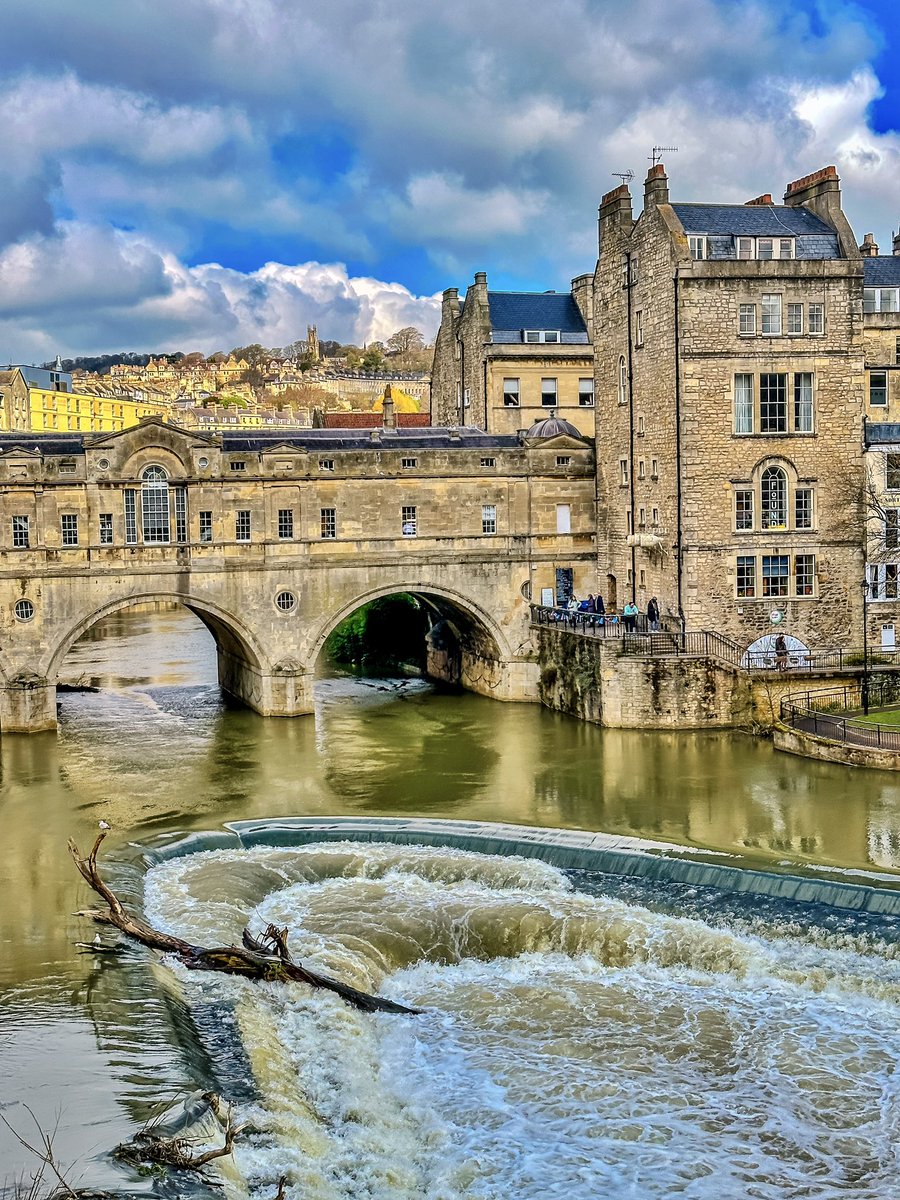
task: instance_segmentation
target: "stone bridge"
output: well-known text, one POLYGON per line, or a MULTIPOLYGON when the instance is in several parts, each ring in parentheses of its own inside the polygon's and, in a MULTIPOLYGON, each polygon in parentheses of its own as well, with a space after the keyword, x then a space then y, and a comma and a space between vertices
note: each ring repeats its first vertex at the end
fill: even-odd
POLYGON ((197 615, 215 638, 221 687, 261 714, 287 717, 312 712, 312 682, 319 654, 331 630, 366 601, 403 591, 429 607, 442 633, 429 644, 429 673, 502 700, 538 700, 538 666, 529 628, 529 599, 557 582, 560 569, 585 593, 595 585, 593 444, 567 435, 497 437, 466 429, 307 430, 295 434, 203 435, 153 419, 113 435, 0 434, 0 731, 25 732, 56 728, 56 682, 69 649, 98 619, 148 601, 177 601, 197 615))

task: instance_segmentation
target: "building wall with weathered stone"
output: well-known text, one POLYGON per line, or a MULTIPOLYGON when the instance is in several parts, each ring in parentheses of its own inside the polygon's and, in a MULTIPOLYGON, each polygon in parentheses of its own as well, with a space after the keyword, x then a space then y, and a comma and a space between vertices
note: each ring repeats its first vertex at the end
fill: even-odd
POLYGON ((487 374, 487 428, 493 433, 510 434, 529 427, 548 416, 552 410, 576 427, 583 436, 593 439, 595 431, 594 407, 581 404, 579 386, 582 379, 593 381, 593 354, 590 346, 542 345, 538 354, 532 345, 490 345, 485 348, 485 362, 487 374), (518 380, 520 400, 518 407, 504 405, 504 382, 507 378, 518 380), (551 407, 542 404, 542 382, 546 377, 556 380, 557 404, 551 407))

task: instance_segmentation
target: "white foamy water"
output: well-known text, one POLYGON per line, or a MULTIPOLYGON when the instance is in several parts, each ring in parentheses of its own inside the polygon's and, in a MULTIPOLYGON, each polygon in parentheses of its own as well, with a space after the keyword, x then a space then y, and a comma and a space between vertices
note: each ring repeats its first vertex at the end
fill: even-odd
POLYGON ((799 934, 788 925, 749 933, 576 891, 560 871, 539 862, 430 848, 328 842, 320 845, 197 854, 158 865, 147 876, 146 909, 151 920, 198 943, 236 941, 244 925, 286 924, 295 957, 354 984, 426 1008, 422 1016, 365 1015, 326 993, 178 972, 188 1001, 232 1003, 257 1098, 240 1113, 255 1129, 236 1150, 231 1192, 267 1196, 283 1173, 295 1200, 526 1200, 592 1197, 634 1198, 883 1200, 894 1195, 899 1162, 900 1100, 894 1067, 900 1057, 900 965, 892 947, 827 933, 799 934))

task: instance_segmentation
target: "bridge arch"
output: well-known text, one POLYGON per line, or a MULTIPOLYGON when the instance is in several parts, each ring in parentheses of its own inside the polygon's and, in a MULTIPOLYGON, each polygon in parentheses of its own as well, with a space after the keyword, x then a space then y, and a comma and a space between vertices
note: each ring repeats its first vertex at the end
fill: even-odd
POLYGON ((141 604, 160 602, 181 604, 201 620, 214 639, 220 658, 224 654, 246 661, 251 667, 262 668, 265 658, 257 639, 243 621, 206 598, 178 592, 153 590, 117 598, 83 615, 58 638, 46 670, 47 679, 55 686, 62 663, 76 641, 101 620, 116 613, 141 604))
POLYGON ((394 583, 369 589, 356 595, 333 612, 322 622, 313 636, 309 657, 310 667, 314 669, 325 643, 332 632, 347 618, 363 606, 375 600, 394 595, 410 595, 423 602, 444 619, 459 623, 462 634, 470 636, 474 643, 492 657, 507 658, 511 655, 508 642, 497 621, 480 605, 456 590, 431 584, 394 583))

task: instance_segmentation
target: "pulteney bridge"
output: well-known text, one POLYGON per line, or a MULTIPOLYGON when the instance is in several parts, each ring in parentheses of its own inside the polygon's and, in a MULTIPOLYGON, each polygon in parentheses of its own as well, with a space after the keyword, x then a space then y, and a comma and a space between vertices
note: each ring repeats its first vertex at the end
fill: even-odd
POLYGON ((529 632, 529 598, 554 585, 562 568, 584 594, 595 586, 594 446, 551 421, 520 436, 491 436, 469 429, 310 430, 288 434, 200 435, 153 418, 118 434, 0 434, 0 731, 25 732, 56 728, 55 692, 61 664, 73 643, 103 616, 146 601, 179 601, 201 619, 215 638, 221 686, 262 715, 293 716, 312 711, 312 677, 322 645, 338 623, 366 601, 396 592, 412 593, 430 608, 441 631, 429 644, 429 672, 500 700, 537 700, 538 669, 529 632))

